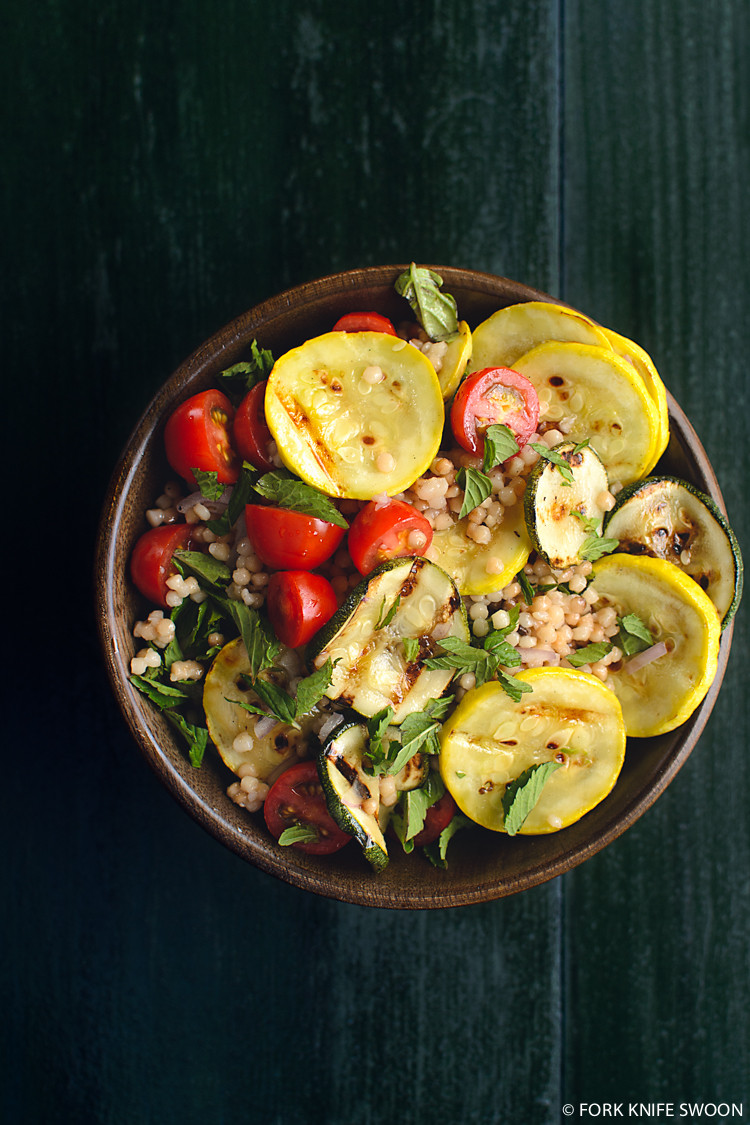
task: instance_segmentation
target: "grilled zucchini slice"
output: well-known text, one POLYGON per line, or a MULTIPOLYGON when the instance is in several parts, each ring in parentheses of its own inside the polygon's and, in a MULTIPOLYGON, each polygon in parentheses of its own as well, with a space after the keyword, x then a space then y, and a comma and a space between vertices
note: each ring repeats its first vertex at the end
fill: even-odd
POLYGON ((539 346, 518 359, 513 366, 533 383, 540 398, 549 404, 544 420, 554 421, 572 416, 574 421, 566 436, 577 442, 587 438, 604 463, 610 481, 626 484, 641 478, 652 464, 660 430, 657 410, 642 381, 629 364, 610 349, 574 343, 547 343, 539 346))
POLYGON ((626 740, 622 711, 616 697, 596 677, 573 669, 543 668, 522 671, 517 678, 533 686, 515 703, 495 680, 466 693, 455 712, 442 725, 440 767, 444 783, 461 810, 473 821, 495 831, 504 831, 503 797, 508 786, 530 767, 553 761, 561 764, 548 778, 539 799, 519 831, 524 834, 547 834, 572 824, 607 797, 617 779, 624 759, 626 740))
POLYGON ((382 870, 389 862, 384 830, 379 821, 379 777, 369 775, 363 768, 363 759, 368 747, 367 727, 359 723, 350 722, 337 727, 325 743, 317 761, 317 767, 329 812, 340 828, 354 837, 360 845, 368 861, 376 872, 382 870), (374 812, 369 809, 377 802, 374 812))
POLYGON ((290 470, 328 495, 361 499, 403 491, 425 472, 438 451, 444 423, 443 398, 436 370, 422 352, 392 335, 374 332, 332 332, 312 339, 278 358, 269 376, 265 398, 265 416, 283 461, 290 470))
POLYGON ((564 459, 570 468, 573 479, 572 484, 562 474, 559 467, 549 460, 540 459, 529 477, 524 498, 525 519, 531 540, 538 553, 554 568, 563 570, 581 561, 581 551, 587 538, 601 528, 606 511, 601 502, 608 491, 607 474, 600 458, 589 445, 579 449, 574 442, 562 442, 553 451, 564 459))
POLYGON ((526 528, 523 505, 521 501, 505 510, 502 523, 492 529, 492 537, 488 544, 478 544, 467 536, 468 516, 461 520, 448 529, 435 532, 429 551, 430 558, 452 577, 462 595, 481 595, 503 589, 525 564, 532 549, 526 528))
POLYGON ((667 653, 641 667, 638 656, 623 659, 621 665, 610 664, 608 682, 620 700, 628 736, 648 737, 668 732, 686 721, 705 696, 716 674, 720 634, 720 623, 713 603, 697 583, 680 569, 661 559, 616 553, 596 562, 592 571, 592 582, 602 604, 614 606, 619 618, 634 613, 648 626, 656 643, 664 642, 667 653), (635 672, 628 666, 636 660, 635 672))
POLYGON ((565 341, 610 348, 606 335, 586 317, 575 311, 550 302, 527 302, 504 307, 480 324, 472 334, 472 356, 469 369, 476 371, 489 367, 504 366, 514 368, 517 359, 539 345, 551 341, 565 341))
MULTIPOLYGON (((204 681, 203 704, 209 734, 223 761, 232 772, 239 774, 242 766, 251 764, 257 777, 266 781, 305 755, 313 722, 318 712, 316 708, 298 721, 298 726, 293 727, 279 721, 260 736, 255 732, 261 716, 252 714, 240 706, 239 702, 261 705, 261 701, 253 692, 240 687, 241 677, 250 674, 251 668, 244 643, 240 637, 223 646, 215 659, 204 681), (251 745, 247 750, 239 751, 234 748, 235 737, 243 733, 250 736, 251 745)), ((280 686, 286 686, 287 676, 279 665, 275 671, 266 671, 263 675, 278 679, 280 686)))
POLYGON ((424 665, 424 658, 433 654, 440 639, 450 634, 468 641, 469 634, 464 607, 454 582, 441 568, 421 557, 407 557, 390 560, 374 570, 352 593, 342 607, 315 637, 308 648, 308 658, 319 668, 330 657, 334 663, 328 697, 350 704, 360 715, 371 716, 390 705, 394 710, 394 722, 398 724, 411 712, 422 710, 429 700, 439 698, 452 678, 452 670, 429 670, 424 665), (404 637, 419 641, 419 654, 409 661, 404 647, 404 637))
POLYGON ((715 605, 724 628, 732 618, 741 600, 744 568, 739 544, 725 517, 712 499, 689 483, 673 476, 652 476, 621 491, 614 508, 605 520, 606 534, 620 541, 620 551, 636 555, 647 555, 674 563, 702 587, 715 605))

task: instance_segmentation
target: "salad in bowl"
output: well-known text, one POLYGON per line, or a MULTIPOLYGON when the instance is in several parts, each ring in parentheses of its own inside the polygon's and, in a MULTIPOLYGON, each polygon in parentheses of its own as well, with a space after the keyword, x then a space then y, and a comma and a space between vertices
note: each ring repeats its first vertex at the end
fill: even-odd
POLYGON ((742 560, 701 447, 643 348, 567 306, 499 278, 411 266, 364 271, 305 287, 291 323, 273 306, 230 328, 231 347, 208 344, 175 378, 140 427, 151 457, 149 482, 138 478, 139 459, 132 449, 116 475, 100 547, 101 594, 109 620, 121 589, 117 629, 104 627, 116 690, 148 756, 182 802, 228 845, 281 878, 352 901, 401 906, 444 905, 499 896, 550 877, 602 847, 649 806, 691 750, 718 689, 742 585, 742 560), (112 531, 126 505, 129 534, 114 547, 112 531))

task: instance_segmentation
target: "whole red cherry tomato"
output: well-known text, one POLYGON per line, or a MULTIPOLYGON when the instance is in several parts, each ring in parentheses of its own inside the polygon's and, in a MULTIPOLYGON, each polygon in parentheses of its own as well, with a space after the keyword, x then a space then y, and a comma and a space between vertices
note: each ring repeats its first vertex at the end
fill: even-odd
POLYGON ((471 374, 461 383, 454 397, 450 413, 450 422, 455 438, 464 449, 476 455, 482 455, 484 447, 484 431, 492 424, 504 424, 513 432, 519 447, 523 447, 536 429, 539 413, 539 400, 533 384, 524 376, 508 368, 498 367, 485 369, 471 374))
POLYGON ((352 837, 340 829, 328 811, 315 764, 311 761, 301 761, 284 771, 270 789, 264 804, 264 817, 269 830, 277 840, 285 829, 297 826, 313 829, 317 837, 309 841, 302 841, 289 845, 308 854, 319 855, 332 854, 347 844, 352 837))
POLYGON ((392 323, 387 317, 375 312, 354 312, 346 314, 339 319, 333 327, 333 331, 359 332, 372 331, 396 335, 395 329, 392 323))
POLYGON ((367 574, 385 560, 406 555, 423 555, 430 545, 433 537, 433 529, 425 517, 416 509, 404 501, 391 499, 386 502, 370 501, 357 515, 351 525, 348 535, 348 547, 352 560, 361 574, 367 574))
POLYGON ((456 803, 447 791, 435 804, 429 807, 425 815, 424 826, 414 839, 415 846, 424 846, 437 840, 442 832, 448 825, 457 811, 456 803))
POLYGON ((345 530, 331 523, 290 510, 276 507, 247 504, 246 509, 246 522, 247 534, 259 559, 267 566, 276 570, 303 569, 314 569, 327 559, 336 551, 344 536, 345 530))
POLYGON ((174 552, 178 549, 189 547, 194 528, 190 525, 183 523, 167 524, 146 531, 136 542, 130 561, 131 575, 134 583, 140 592, 151 602, 168 609, 166 598, 169 588, 166 584, 167 579, 177 572, 173 563, 174 552))
POLYGON ((239 478, 240 465, 230 437, 234 409, 226 396, 217 389, 210 389, 189 398, 176 409, 167 421, 164 436, 166 455, 171 467, 193 486, 197 486, 192 470, 196 468, 206 472, 216 472, 219 483, 232 484, 239 478))
POLYGON ((278 639, 288 646, 294 648, 307 644, 317 632, 337 611, 337 599, 331 583, 324 576, 304 570, 277 571, 270 576, 267 590, 267 608, 270 621, 278 639))
POLYGON ((254 387, 246 394, 237 409, 233 424, 234 446, 239 456, 253 464, 257 470, 271 471, 275 468, 268 456, 268 447, 272 440, 272 436, 266 422, 264 404, 267 379, 254 387))

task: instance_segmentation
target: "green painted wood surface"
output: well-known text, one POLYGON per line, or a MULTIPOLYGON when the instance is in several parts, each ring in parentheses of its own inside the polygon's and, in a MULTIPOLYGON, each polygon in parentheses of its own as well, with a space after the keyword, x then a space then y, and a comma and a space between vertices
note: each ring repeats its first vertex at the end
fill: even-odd
POLYGON ((3 365, 14 404, 5 436, 9 545, 17 555, 21 531, 49 588, 30 600, 28 567, 14 567, 7 589, 9 649, 21 631, 29 655, 13 662, 6 742, 0 1114, 3 1123, 374 1125, 394 1121, 540 1124, 560 1121, 562 1102, 741 1100, 749 1116, 748 894, 747 631, 741 615, 723 696, 694 755, 656 806, 619 841, 565 878, 502 902, 430 914, 371 911, 309 897, 253 870, 203 834, 157 785, 126 733, 101 672, 89 604, 90 554, 99 504, 119 449, 155 387, 203 338, 248 306, 290 284, 343 267, 413 258, 499 272, 553 292, 644 344, 694 422, 719 475, 733 522, 746 547, 748 262, 748 9, 744 1, 482 0, 373 5, 316 0, 151 6, 134 0, 44 0, 33 7, 9 0, 3 39, 3 365))

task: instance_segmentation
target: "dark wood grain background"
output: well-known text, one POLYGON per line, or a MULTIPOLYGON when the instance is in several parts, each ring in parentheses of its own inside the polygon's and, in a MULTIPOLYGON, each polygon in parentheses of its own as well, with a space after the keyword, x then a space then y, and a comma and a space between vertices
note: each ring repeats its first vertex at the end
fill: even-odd
POLYGON ((7 1125, 220 1125, 378 1125, 391 1122, 544 1125, 562 1120, 562 1105, 611 1102, 741 1103, 750 1118, 748 630, 741 610, 721 699, 692 758, 653 809, 615 844, 561 880, 497 903, 425 914, 378 911, 321 900, 272 880, 221 848, 176 806, 142 762, 111 697, 97 650, 90 591, 95 524, 107 481, 124 441, 156 387, 199 342, 244 309, 289 285, 341 268, 414 259, 497 272, 552 292, 645 346, 699 433, 720 479, 731 521, 747 549, 750 184, 750 10, 745 0, 420 0, 408 5, 335 0, 194 0, 161 4, 135 0, 5 0, 2 40, 2 364, 6 379, 4 650, 10 669, 3 776, 3 928, 0 1112, 7 1125))

